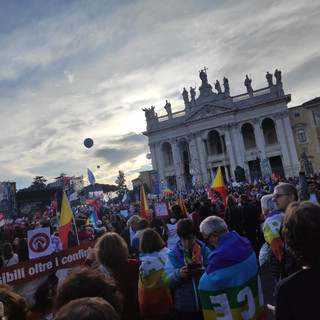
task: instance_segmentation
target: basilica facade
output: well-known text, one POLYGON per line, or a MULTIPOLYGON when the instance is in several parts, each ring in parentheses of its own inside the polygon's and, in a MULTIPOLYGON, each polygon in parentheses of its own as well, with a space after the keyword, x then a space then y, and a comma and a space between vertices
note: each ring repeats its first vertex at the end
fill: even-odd
POLYGON ((154 106, 144 109, 148 129, 142 133, 148 137, 153 169, 158 171, 162 183, 170 188, 179 190, 211 184, 218 167, 221 167, 225 179, 240 180, 235 172, 244 172, 246 180, 251 180, 270 177, 274 172, 283 177, 295 176, 298 171, 298 160, 289 118, 287 103, 291 100, 291 94, 285 94, 283 90, 281 71, 275 70, 274 75, 267 72, 266 77, 267 86, 257 90, 253 90, 250 77, 246 76, 244 83, 247 92, 236 96, 230 96, 229 80, 224 77, 222 84, 217 80, 213 87, 208 83, 206 68, 199 72, 201 83, 198 94, 192 86, 188 92, 184 87, 182 94, 185 106, 184 110, 173 113, 170 102, 166 101, 165 109, 166 115, 158 117, 154 106))

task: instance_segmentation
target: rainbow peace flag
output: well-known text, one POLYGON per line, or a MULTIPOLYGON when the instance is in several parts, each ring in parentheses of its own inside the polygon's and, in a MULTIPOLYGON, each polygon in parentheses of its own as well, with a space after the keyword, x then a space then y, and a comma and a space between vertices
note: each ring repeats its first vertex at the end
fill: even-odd
POLYGON ((282 222, 284 218, 284 213, 279 211, 274 211, 268 215, 263 227, 263 231, 266 242, 270 245, 274 255, 279 262, 281 262, 282 258, 282 253, 283 243, 280 237, 280 227, 282 222))
POLYGON ((256 256, 249 242, 246 238, 241 237, 234 231, 223 235, 217 247, 209 257, 209 264, 204 274, 201 278, 198 287, 204 316, 204 320, 221 319, 267 319, 263 298, 261 283, 258 274, 258 269, 256 256))
POLYGON ((168 253, 171 251, 167 248, 164 248, 158 252, 144 254, 140 254, 139 258, 141 262, 138 286, 138 295, 141 313, 146 316, 150 317, 163 315, 171 313, 173 306, 170 290, 165 287, 162 282, 162 276, 165 264, 168 259, 168 253))

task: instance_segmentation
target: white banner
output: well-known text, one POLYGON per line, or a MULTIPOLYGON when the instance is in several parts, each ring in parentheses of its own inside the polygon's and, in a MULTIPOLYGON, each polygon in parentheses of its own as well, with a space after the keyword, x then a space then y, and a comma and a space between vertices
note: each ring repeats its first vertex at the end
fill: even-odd
POLYGON ((42 228, 31 230, 28 231, 28 238, 29 258, 32 259, 38 258, 40 257, 49 255, 52 253, 52 249, 50 233, 50 228, 48 227, 46 228, 42 228))

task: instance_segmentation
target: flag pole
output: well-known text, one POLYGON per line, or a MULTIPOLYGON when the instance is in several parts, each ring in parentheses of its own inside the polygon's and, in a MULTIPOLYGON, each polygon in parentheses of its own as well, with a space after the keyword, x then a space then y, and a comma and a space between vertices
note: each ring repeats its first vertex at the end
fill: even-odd
POLYGON ((79 246, 80 244, 78 236, 77 229, 74 216, 72 209, 70 205, 69 200, 65 192, 65 191, 62 192, 65 194, 68 204, 72 217, 73 225, 74 223, 75 232, 78 244, 79 246))

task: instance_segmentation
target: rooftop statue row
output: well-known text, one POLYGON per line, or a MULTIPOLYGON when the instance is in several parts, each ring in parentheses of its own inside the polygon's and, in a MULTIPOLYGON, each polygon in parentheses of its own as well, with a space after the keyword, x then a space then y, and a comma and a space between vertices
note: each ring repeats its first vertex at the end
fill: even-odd
MULTIPOLYGON (((282 76, 280 70, 276 69, 273 75, 267 71, 266 76, 268 87, 254 91, 252 87, 252 80, 247 74, 244 81, 244 86, 246 87, 248 96, 245 94, 233 97, 230 96, 229 78, 223 77, 223 92, 219 80, 216 80, 214 87, 216 92, 212 91, 212 86, 208 83, 207 72, 207 68, 205 67, 199 71, 199 76, 201 80, 201 85, 199 88, 200 93, 198 97, 196 97, 196 87, 190 87, 189 91, 184 87, 183 90, 182 95, 186 109, 186 112, 205 103, 217 102, 220 101, 225 104, 231 105, 236 101, 242 100, 250 98, 255 99, 262 98, 261 91, 267 90, 266 94, 270 93, 276 96, 280 96, 284 95, 282 88, 282 76), (275 77, 277 83, 273 84, 273 76, 275 77), (189 98, 189 94, 190 92, 190 100, 189 98)), ((151 105, 151 108, 147 108, 141 109, 145 112, 145 116, 148 123, 151 122, 158 121, 158 116, 155 112, 155 107, 151 105)), ((173 115, 172 114, 171 104, 167 99, 164 108, 167 112, 168 119, 172 119, 173 115)))

